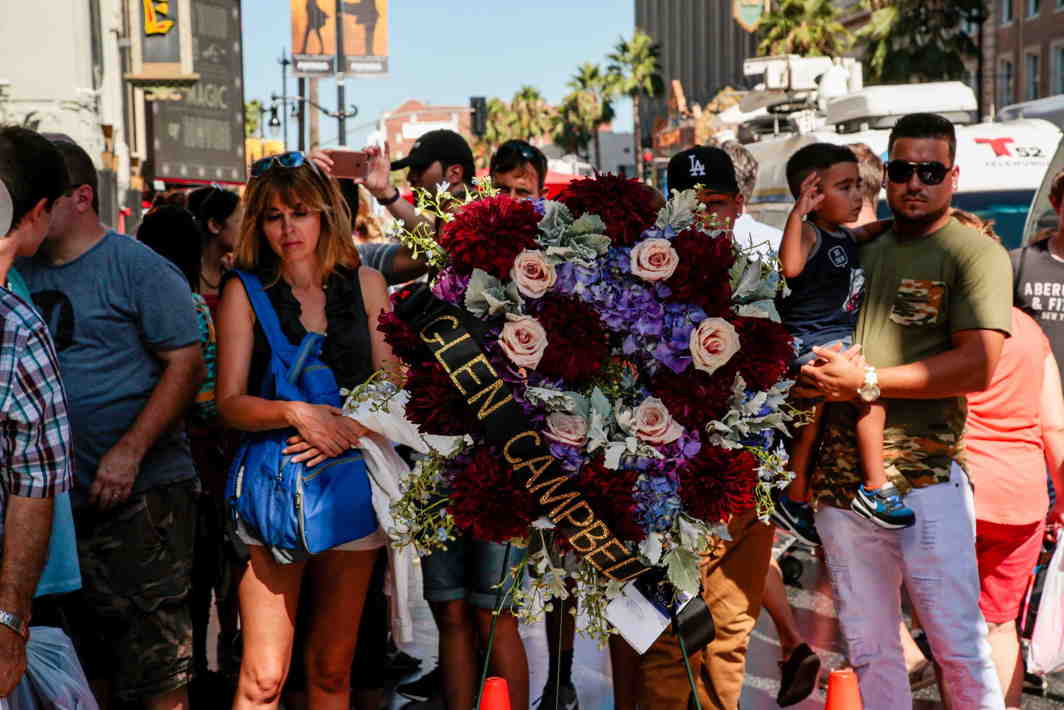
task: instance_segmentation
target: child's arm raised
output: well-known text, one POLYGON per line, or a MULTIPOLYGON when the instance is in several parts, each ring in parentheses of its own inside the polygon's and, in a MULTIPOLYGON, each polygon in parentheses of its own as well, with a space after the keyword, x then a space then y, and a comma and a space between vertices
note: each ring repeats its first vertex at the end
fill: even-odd
POLYGON ((855 240, 859 243, 869 241, 878 237, 892 227, 893 219, 886 219, 872 222, 849 230, 855 240))
POLYGON ((824 195, 819 191, 820 181, 819 175, 813 171, 802 183, 799 196, 788 217, 780 246, 779 257, 784 277, 789 278, 797 277, 803 270, 810 253, 816 244, 816 232, 814 227, 806 223, 803 218, 815 209, 824 199, 824 195))

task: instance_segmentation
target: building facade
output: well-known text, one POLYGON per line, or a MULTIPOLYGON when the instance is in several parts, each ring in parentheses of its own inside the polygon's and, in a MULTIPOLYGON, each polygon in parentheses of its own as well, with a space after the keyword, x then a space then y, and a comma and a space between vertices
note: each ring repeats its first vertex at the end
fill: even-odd
POLYGON ((410 98, 394 110, 382 114, 378 123, 378 135, 388 142, 393 160, 408 155, 415 142, 427 132, 439 129, 446 129, 461 133, 472 145, 471 122, 471 113, 468 106, 433 106, 410 98))
MULTIPOLYGON (((666 88, 678 79, 688 103, 705 106, 725 86, 740 88, 744 86, 743 61, 756 55, 757 38, 735 20, 736 0, 635 0, 635 25, 653 38, 661 47, 660 61, 666 88)), ((651 133, 666 126, 669 114, 667 97, 643 102, 642 125, 638 127, 643 147, 651 147, 651 133)))
POLYGON ((1064 94, 1064 0, 989 0, 990 18, 987 24, 994 45, 990 70, 993 75, 993 101, 997 108, 1015 103, 1064 94))

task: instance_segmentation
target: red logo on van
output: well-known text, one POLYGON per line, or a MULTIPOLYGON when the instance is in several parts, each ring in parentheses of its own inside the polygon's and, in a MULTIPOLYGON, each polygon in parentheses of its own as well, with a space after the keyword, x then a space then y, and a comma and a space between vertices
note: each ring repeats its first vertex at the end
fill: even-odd
POLYGON ((1007 157, 1012 155, 1007 145, 1014 142, 1014 139, 1010 137, 1004 137, 1002 138, 977 138, 973 140, 977 144, 988 144, 994 152, 995 157, 1007 157))

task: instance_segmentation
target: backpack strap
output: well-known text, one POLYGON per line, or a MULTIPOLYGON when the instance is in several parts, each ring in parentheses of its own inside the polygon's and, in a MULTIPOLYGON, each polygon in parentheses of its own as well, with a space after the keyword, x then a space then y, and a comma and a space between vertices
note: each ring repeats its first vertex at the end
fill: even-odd
POLYGON ((278 357, 288 367, 295 359, 296 350, 283 333, 275 309, 266 294, 259 278, 251 273, 240 270, 233 271, 241 279, 258 321, 266 337, 272 353, 278 357))

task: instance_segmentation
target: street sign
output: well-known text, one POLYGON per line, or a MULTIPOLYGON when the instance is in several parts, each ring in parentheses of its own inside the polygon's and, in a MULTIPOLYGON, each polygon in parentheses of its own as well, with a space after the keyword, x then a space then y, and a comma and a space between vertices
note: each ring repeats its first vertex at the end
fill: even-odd
POLYGON ((296 76, 319 77, 337 73, 358 76, 387 74, 388 68, 388 0, 291 0, 293 66, 296 76), (342 19, 338 27, 336 21, 337 15, 342 19))
POLYGON ((178 100, 151 101, 151 140, 152 174, 153 178, 171 181, 238 183, 245 181, 243 75, 240 4, 228 0, 197 0, 192 6, 192 34, 195 40, 195 69, 201 78, 194 86, 181 90, 178 100))
POLYGON ((756 30, 757 25, 763 15, 769 11, 769 4, 770 0, 733 0, 733 16, 737 23, 747 32, 752 33, 756 30))

